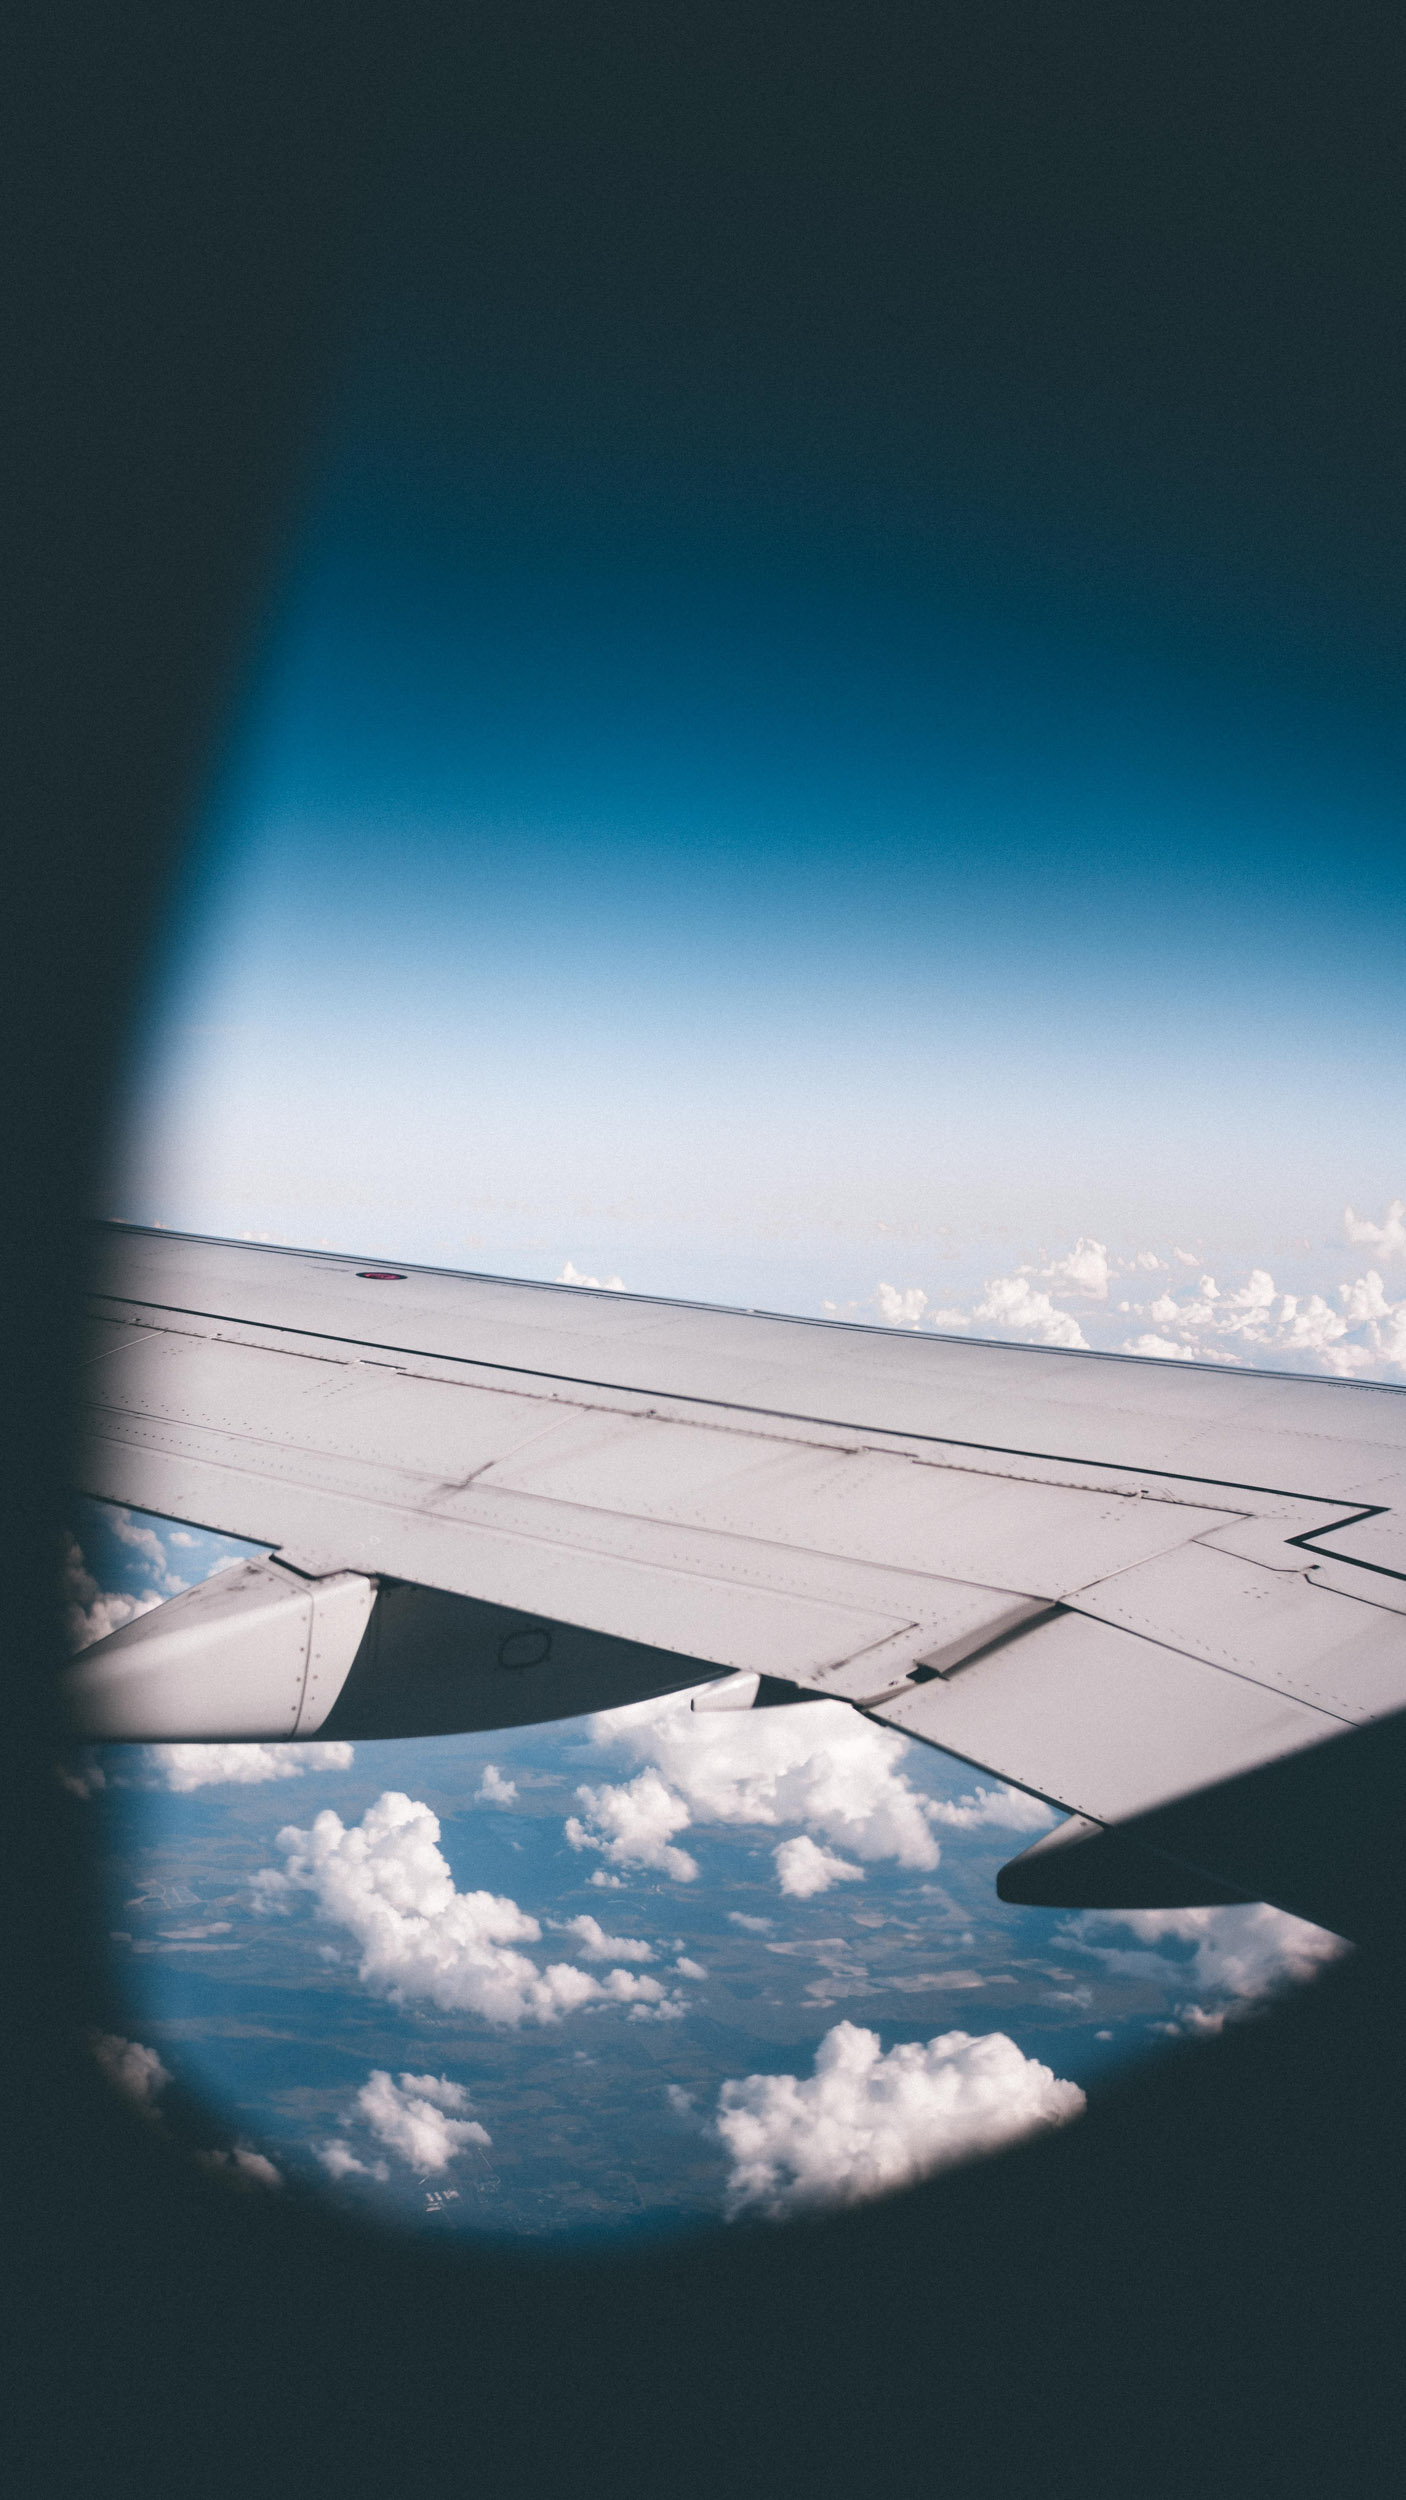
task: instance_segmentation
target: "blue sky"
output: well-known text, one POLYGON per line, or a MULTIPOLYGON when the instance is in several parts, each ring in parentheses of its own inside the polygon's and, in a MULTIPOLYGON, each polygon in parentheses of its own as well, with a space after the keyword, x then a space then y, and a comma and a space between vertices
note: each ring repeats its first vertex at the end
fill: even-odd
POLYGON ((974 1298, 989 1272, 1055 1259, 1087 1235, 1123 1254, 1188 1246, 1214 1268, 1337 1291, 1345 1205, 1375 1220, 1402 1187, 1400 966, 1405 912, 1399 730, 1369 671, 1328 638, 1304 648, 1301 619, 1213 601, 972 528, 904 533, 894 514, 787 504, 705 476, 478 479, 461 459, 408 455, 351 417, 305 510, 211 784, 151 994, 109 1206, 138 1220, 398 1252, 532 1274, 620 1272, 631 1287, 804 1309, 865 1301, 880 1280, 937 1291, 954 1259, 974 1298))

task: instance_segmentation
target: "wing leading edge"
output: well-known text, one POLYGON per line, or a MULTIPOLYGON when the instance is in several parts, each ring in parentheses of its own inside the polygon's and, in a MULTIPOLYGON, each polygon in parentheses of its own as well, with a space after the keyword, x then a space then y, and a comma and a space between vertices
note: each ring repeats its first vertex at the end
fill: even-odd
POLYGON ((1003 1873, 1006 1897, 1082 1903, 1266 1897, 1356 1934, 1391 1910, 1403 1878, 1389 1834, 1406 1676, 1406 1391, 1379 1386, 942 1339, 105 1226, 98 1247, 77 1476, 83 1492, 263 1544, 270 1557, 173 1601, 87 1650, 69 1675, 74 1721, 92 1736, 188 1738, 424 1733, 556 1717, 732 1674, 762 1679, 767 1694, 834 1698, 1035 1793, 1077 1818, 1003 1873))

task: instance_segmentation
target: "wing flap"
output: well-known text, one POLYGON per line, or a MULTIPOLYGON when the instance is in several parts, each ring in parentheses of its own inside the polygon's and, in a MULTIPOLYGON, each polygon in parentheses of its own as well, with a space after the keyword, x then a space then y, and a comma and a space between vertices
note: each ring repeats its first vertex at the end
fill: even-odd
POLYGON ((1291 1571, 1275 1570, 1193 1544, 1173 1558, 1161 1557, 1104 1581, 1078 1601, 1084 1613, 1187 1651, 1218 1667, 1279 1689, 1346 1720, 1358 1721, 1406 1704, 1406 1627, 1393 1611, 1319 1585, 1312 1562, 1291 1571))
POLYGON ((950 1676, 915 1685, 873 1706, 870 1715, 1069 1810, 1112 1824, 1243 1770, 1319 1743, 1342 1723, 1297 1700, 1116 1627, 1067 1611, 1037 1625, 950 1676))

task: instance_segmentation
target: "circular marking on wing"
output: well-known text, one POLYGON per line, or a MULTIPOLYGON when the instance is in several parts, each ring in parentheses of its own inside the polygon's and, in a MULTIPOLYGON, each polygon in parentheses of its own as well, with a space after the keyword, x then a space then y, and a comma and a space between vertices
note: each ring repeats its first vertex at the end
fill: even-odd
POLYGON ((506 1635, 499 1646, 498 1661, 501 1667, 513 1670, 522 1670, 546 1661, 550 1656, 552 1641, 551 1631, 542 1626, 527 1626, 506 1635))

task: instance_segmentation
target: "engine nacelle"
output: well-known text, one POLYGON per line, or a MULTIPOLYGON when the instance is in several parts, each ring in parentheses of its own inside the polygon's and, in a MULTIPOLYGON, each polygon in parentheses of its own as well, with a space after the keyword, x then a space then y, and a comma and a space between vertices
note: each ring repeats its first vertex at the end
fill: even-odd
POLYGON ((122 1626, 80 1654, 64 1676, 65 1694, 75 1733, 90 1741, 276 1741, 317 1736, 360 1739, 458 1733, 537 1723, 620 1706, 720 1678, 718 1664, 515 1611, 458 1594, 349 1572, 311 1578, 270 1557, 241 1563, 122 1626))
POLYGON ((203 1741, 280 1740, 317 1734, 344 1685, 372 1618, 378 1584, 369 1577, 349 1572, 312 1580, 269 1558, 256 1558, 235 1565, 128 1622, 81 1653, 64 1678, 68 1707, 78 1734, 95 1741, 203 1741))

